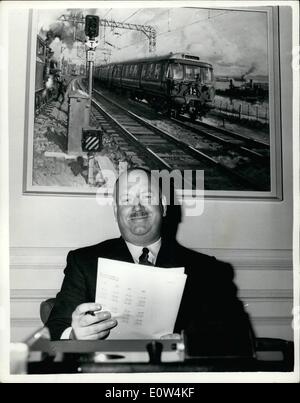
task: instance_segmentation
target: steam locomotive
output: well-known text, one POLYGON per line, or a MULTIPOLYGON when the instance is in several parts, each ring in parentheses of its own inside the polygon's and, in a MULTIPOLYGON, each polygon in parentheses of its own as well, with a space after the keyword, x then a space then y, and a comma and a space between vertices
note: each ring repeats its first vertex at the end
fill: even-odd
POLYGON ((146 100, 155 110, 165 114, 176 116, 182 113, 188 113, 192 119, 203 116, 212 106, 215 94, 215 84, 212 65, 206 62, 200 61, 200 57, 181 53, 171 53, 165 56, 160 56, 96 66, 94 70, 94 81, 113 89, 118 89, 126 93, 130 98, 140 100, 146 100))
POLYGON ((53 59, 52 61, 53 52, 46 42, 38 34, 37 38, 36 51, 36 60, 35 83, 35 111, 38 112, 42 105, 48 102, 52 97, 56 95, 57 87, 57 74, 59 73, 59 69, 57 68, 57 64, 53 59))

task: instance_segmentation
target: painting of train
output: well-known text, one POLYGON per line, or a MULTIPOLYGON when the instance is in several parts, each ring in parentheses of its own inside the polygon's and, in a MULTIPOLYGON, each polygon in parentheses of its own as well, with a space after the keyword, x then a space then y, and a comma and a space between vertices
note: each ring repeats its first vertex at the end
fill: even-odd
POLYGON ((280 192, 280 97, 278 72, 270 67, 279 61, 276 11, 271 7, 225 9, 175 6, 170 8, 164 7, 131 9, 114 7, 110 8, 85 9, 81 8, 41 10, 33 11, 29 33, 28 74, 29 85, 27 142, 25 191, 57 192, 93 194, 106 185, 105 168, 117 172, 119 164, 140 165, 148 169, 204 170, 204 189, 209 196, 277 197, 280 192), (89 60, 91 50, 85 28, 86 15, 97 17, 99 30, 93 50, 93 61, 89 60), (87 126, 102 130, 97 139, 91 139, 89 144, 97 144, 97 149, 87 149, 85 142, 87 126))

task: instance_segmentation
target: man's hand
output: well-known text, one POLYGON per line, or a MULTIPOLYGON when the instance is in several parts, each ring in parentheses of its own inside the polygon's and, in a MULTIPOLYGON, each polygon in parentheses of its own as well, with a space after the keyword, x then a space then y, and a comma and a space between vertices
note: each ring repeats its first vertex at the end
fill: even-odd
POLYGON ((111 329, 117 325, 117 321, 115 319, 111 319, 111 314, 106 311, 101 312, 101 305, 94 303, 83 303, 76 308, 72 315, 72 327, 71 338, 81 340, 95 340, 102 339, 106 338, 109 334, 111 329), (100 311, 92 315, 88 313, 90 311, 100 311))

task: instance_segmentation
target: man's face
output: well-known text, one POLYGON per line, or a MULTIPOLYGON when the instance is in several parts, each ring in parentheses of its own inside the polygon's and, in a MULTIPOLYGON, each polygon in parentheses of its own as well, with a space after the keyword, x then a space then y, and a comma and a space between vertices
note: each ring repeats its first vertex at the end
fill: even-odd
POLYGON ((133 170, 128 175, 122 174, 119 179, 118 190, 116 193, 116 198, 115 213, 121 234, 125 240, 136 245, 146 246, 154 242, 159 239, 164 208, 161 202, 158 186, 155 185, 151 187, 151 181, 146 172, 139 170, 133 170))

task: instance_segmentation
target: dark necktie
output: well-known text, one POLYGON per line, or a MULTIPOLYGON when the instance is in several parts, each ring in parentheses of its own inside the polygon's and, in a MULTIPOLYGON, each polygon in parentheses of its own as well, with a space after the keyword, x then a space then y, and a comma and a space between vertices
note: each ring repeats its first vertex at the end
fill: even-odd
POLYGON ((148 260, 149 256, 149 249, 145 247, 145 248, 142 249, 142 253, 140 257, 139 258, 139 264, 147 265, 152 266, 154 265, 148 260))

